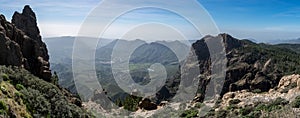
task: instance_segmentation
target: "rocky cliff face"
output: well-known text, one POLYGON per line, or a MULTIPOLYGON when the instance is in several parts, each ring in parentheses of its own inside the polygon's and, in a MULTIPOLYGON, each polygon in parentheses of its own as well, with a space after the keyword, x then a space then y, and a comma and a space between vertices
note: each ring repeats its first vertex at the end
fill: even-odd
POLYGON ((42 42, 39 30, 37 26, 36 18, 35 14, 29 6, 25 6, 22 13, 15 12, 12 19, 12 23, 7 22, 3 15, 0 15, 0 65, 7 65, 18 66, 23 67, 28 70, 33 74, 49 82, 51 78, 51 72, 49 69, 50 65, 49 64, 49 57, 46 45, 42 42))
MULTIPOLYGON (((300 55, 292 51, 279 48, 275 46, 263 44, 256 44, 250 41, 246 40, 239 40, 227 34, 221 34, 217 37, 222 37, 222 39, 226 49, 227 65, 225 80, 221 93, 221 96, 228 92, 244 90, 255 92, 266 92, 273 88, 277 86, 281 78, 285 75, 299 73, 300 67, 294 65, 299 65, 300 63, 299 61, 300 55)), ((208 51, 207 48, 202 48, 206 46, 205 45, 203 40, 201 40, 192 45, 195 51, 198 56, 201 73, 202 74, 210 73, 210 66, 209 54, 202 56, 208 51)), ((206 82, 202 82, 202 85, 198 85, 205 91, 206 82)), ((200 78, 200 82, 206 79, 204 78, 200 78)))
MULTIPOLYGON (((281 78, 285 75, 295 74, 300 72, 300 67, 294 65, 300 65, 300 60, 299 62, 300 55, 290 50, 279 48, 275 46, 263 44, 256 44, 248 40, 240 40, 233 37, 227 34, 221 34, 216 37, 211 36, 207 36, 193 44, 192 47, 194 49, 194 53, 190 53, 190 56, 196 56, 198 60, 191 60, 188 57, 186 63, 191 66, 186 68, 185 67, 186 73, 190 73, 193 68, 199 67, 199 84, 198 92, 196 101, 201 101, 205 98, 205 94, 208 90, 207 86, 210 81, 211 77, 211 60, 209 50, 205 40, 210 40, 214 39, 219 40, 224 43, 226 58, 227 56, 227 63, 226 74, 224 83, 219 83, 220 85, 215 86, 223 86, 220 93, 221 96, 228 92, 231 92, 243 90, 254 92, 266 92, 273 88, 277 86, 281 78)), ((158 94, 157 98, 160 99, 160 95, 165 95, 162 97, 166 98, 174 96, 178 87, 180 82, 185 81, 183 80, 180 81, 180 74, 171 81, 167 81, 166 85, 158 94)))

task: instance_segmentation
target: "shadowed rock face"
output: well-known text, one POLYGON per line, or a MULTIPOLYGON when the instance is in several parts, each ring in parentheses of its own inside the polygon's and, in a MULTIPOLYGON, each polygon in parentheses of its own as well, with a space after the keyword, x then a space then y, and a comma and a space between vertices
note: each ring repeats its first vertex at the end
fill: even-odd
MULTIPOLYGON (((197 78, 199 81, 199 86, 195 101, 202 101, 206 95, 206 92, 209 96, 211 92, 212 93, 220 93, 221 98, 225 93, 244 90, 255 92, 255 91, 266 92, 273 88, 277 86, 282 76, 291 74, 292 73, 299 73, 300 67, 294 65, 299 65, 299 61, 300 55, 290 50, 279 48, 275 46, 264 44, 257 44, 252 42, 248 40, 240 40, 233 37, 227 34, 221 34, 215 37, 211 36, 207 36, 191 45, 194 53, 190 53, 186 61, 188 66, 183 69, 182 73, 178 74, 173 80, 167 81, 165 86, 158 93, 157 98, 159 101, 161 95, 168 99, 174 96, 177 90, 180 83, 186 80, 180 78, 180 76, 187 74, 191 74, 195 68, 199 68, 199 72, 195 73, 197 78), (225 50, 225 54, 227 59, 226 68, 226 74, 224 78, 220 78, 225 81, 221 83, 214 83, 215 87, 222 87, 220 91, 209 91, 212 90, 208 86, 211 81, 212 69, 212 65, 211 56, 209 52, 210 51, 206 42, 207 41, 213 42, 217 41, 221 41, 223 43, 225 50), (196 57, 196 61, 195 59, 189 57, 196 57)), ((219 64, 218 61, 212 61, 216 63, 214 64, 219 64)), ((217 81, 217 77, 213 80, 217 81)), ((218 54, 218 51, 213 53, 218 54)), ((191 76, 186 78, 192 78, 191 76)), ((217 67, 219 65, 214 65, 217 67)))
MULTIPOLYGON (((266 92, 273 88, 277 86, 281 77, 287 74, 292 73, 297 73, 300 67, 296 67, 292 69, 288 69, 285 67, 292 67, 298 64, 300 55, 293 52, 289 50, 285 50, 271 45, 261 44, 256 44, 250 41, 246 40, 239 40, 227 34, 218 35, 224 44, 225 50, 226 50, 227 64, 225 80, 220 94, 222 97, 225 93, 230 92, 243 90, 254 91, 258 90, 262 92, 266 92), (284 61, 283 57, 288 57, 290 58, 284 61)), ((204 40, 200 40, 193 44, 193 48, 194 48, 197 55, 200 69, 200 73, 203 75, 209 75, 210 71, 211 64, 209 59, 209 55, 204 40)), ((206 83, 205 78, 200 78, 200 91, 204 92, 206 88, 206 83)))
POLYGON ((2 14, 0 17, 0 65, 7 65, 18 66, 23 67, 28 70, 33 74, 49 82, 51 78, 51 72, 49 69, 50 65, 49 64, 49 57, 47 49, 45 43, 42 42, 39 30, 37 26, 36 18, 35 14, 27 4, 24 8, 22 13, 15 12, 12 19, 12 23, 8 22, 2 14))

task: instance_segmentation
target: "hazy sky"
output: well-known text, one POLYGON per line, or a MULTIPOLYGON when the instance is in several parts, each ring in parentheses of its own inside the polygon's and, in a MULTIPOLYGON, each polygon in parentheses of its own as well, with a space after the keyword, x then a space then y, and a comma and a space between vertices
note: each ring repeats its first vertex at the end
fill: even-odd
MULTIPOLYGON (((279 39, 292 39, 300 37, 300 0, 197 0, 210 14, 219 28, 221 32, 225 32, 239 38, 251 38, 260 41, 279 39)), ((43 37, 68 36, 76 36, 81 25, 81 24, 89 14, 102 0, 0 0, 0 13, 4 14, 9 21, 14 11, 21 11, 25 4, 29 4, 37 14, 39 26, 43 37)), ((198 39, 200 36, 192 31, 193 29, 186 25, 186 21, 175 14, 169 12, 156 9, 142 9, 128 13, 120 18, 105 36, 105 37, 114 39, 118 30, 126 29, 128 24, 137 24, 147 20, 158 22, 168 22, 172 24, 177 25, 180 29, 184 29, 189 35, 188 39, 198 39)), ((145 33, 145 37, 150 37, 154 34, 160 35, 159 33, 163 34, 163 30, 156 30, 152 27, 143 27, 148 28, 147 32, 152 31, 154 33, 145 33)), ((121 0, 122 2, 113 4, 105 7, 113 7, 130 4, 130 0, 127 1, 121 0)), ((190 8, 186 8, 192 13, 196 15, 197 11, 190 8)), ((106 11, 108 12, 98 19, 104 19, 111 11, 106 11)), ((179 2, 174 1, 169 3, 179 6, 179 2)), ((152 26, 150 25, 140 25, 143 26, 152 26)), ((170 34, 164 33, 167 35, 172 35, 170 34)))

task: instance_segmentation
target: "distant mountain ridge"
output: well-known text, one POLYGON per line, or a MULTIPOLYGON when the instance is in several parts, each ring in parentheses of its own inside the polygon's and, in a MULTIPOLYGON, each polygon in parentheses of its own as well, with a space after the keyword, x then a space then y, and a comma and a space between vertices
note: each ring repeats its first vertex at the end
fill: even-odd
POLYGON ((189 51, 189 47, 183 43, 178 41, 168 41, 170 42, 164 41, 158 41, 150 43, 146 43, 145 41, 141 40, 134 40, 130 41, 124 40, 114 40, 114 41, 108 44, 107 45, 97 49, 96 54, 96 60, 104 60, 111 61, 111 56, 113 51, 117 52, 120 51, 126 53, 126 48, 134 46, 139 46, 133 53, 130 58, 131 62, 135 63, 138 62, 140 63, 145 62, 159 62, 168 61, 168 63, 172 63, 172 59, 175 59, 173 52, 179 52, 178 55, 179 57, 188 56, 185 54, 189 51))
POLYGON ((293 39, 279 40, 273 40, 268 42, 268 43, 273 44, 300 44, 300 38, 296 38, 298 39, 293 39))
MULTIPOLYGON (((220 91, 221 100, 223 96, 231 92, 248 91, 252 93, 257 92, 267 92, 272 89, 276 89, 282 77, 288 75, 300 73, 300 67, 294 65, 300 65, 300 56, 297 52, 298 45, 290 46, 292 45, 273 45, 261 43, 256 43, 249 40, 240 40, 228 34, 220 34, 217 36, 206 36, 192 44, 192 48, 195 52, 191 53, 189 47, 188 49, 187 68, 182 71, 186 73, 179 73, 179 69, 174 66, 172 71, 176 73, 171 73, 166 83, 159 92, 152 96, 150 98, 153 103, 158 104, 162 101, 168 101, 176 95, 180 83, 186 80, 180 80, 181 74, 187 74, 194 71, 188 71, 198 66, 200 69, 197 76, 200 84, 196 95, 193 102, 202 102, 206 96, 208 84, 211 80, 211 71, 210 54, 205 40, 210 40, 221 41, 225 47, 226 57, 228 60, 224 85, 220 85, 216 83, 215 87, 223 86, 220 91), (196 56, 198 62, 194 63, 195 61, 189 59, 190 56, 196 56)), ((96 67, 97 75, 101 84, 106 91, 108 96, 113 100, 126 99, 127 94, 120 92, 122 90, 112 81, 111 67, 110 67, 114 60, 111 60, 111 55, 113 50, 124 50, 129 47, 136 44, 142 44, 135 52, 134 51, 129 59, 135 70, 130 71, 130 73, 137 82, 143 82, 143 80, 147 79, 147 75, 148 71, 144 69, 150 63, 163 62, 163 60, 171 60, 168 62, 164 63, 167 68, 174 63, 171 62, 180 62, 177 60, 172 60, 174 55, 170 48, 165 48, 174 46, 176 47, 185 46, 177 42, 167 42, 162 41, 147 43, 141 40, 135 40, 131 41, 123 40, 115 40, 96 50, 96 67), (157 57, 157 55, 166 55, 166 57, 160 56, 157 57), (156 55, 156 59, 152 57, 156 55), (115 93, 116 90, 120 93, 115 93)), ((65 87, 76 93, 74 83, 65 78, 61 83, 65 87)), ((70 76, 66 78, 71 78, 72 74, 70 68, 60 64, 56 68, 61 71, 68 70, 68 73, 62 73, 63 76, 70 76)))
MULTIPOLYGON (((83 37, 65 36, 61 36, 63 37, 58 37, 44 38, 45 43, 46 43, 49 50, 50 60, 51 64, 52 63, 62 62, 66 60, 70 60, 72 57, 73 45, 76 38, 80 38, 88 40, 93 40, 97 39, 98 41, 98 38, 88 37, 83 37)), ((108 39, 101 39, 100 38, 98 48, 102 47, 113 41, 114 40, 108 39)))
MULTIPOLYGON (((99 40, 97 38, 87 37, 80 37, 66 36, 62 36, 64 37, 59 37, 45 38, 44 40, 49 50, 50 59, 51 63, 55 63, 56 64, 65 61, 70 60, 72 57, 73 44, 76 38, 80 38, 88 40, 91 39, 95 39, 99 40)), ((110 60, 110 56, 112 52, 113 48, 117 49, 117 47, 114 47, 117 42, 118 42, 119 46, 124 46, 132 44, 130 43, 134 43, 138 44, 141 43, 145 44, 148 42, 141 40, 131 40, 115 39, 117 40, 109 39, 100 39, 97 47, 96 54, 96 55, 100 55, 95 59, 98 60, 105 61, 110 60)), ((186 56, 186 54, 185 53, 189 51, 188 45, 182 42, 178 41, 155 41, 154 44, 158 43, 177 50, 174 51, 180 52, 180 57, 186 56)), ((122 48, 123 47, 118 47, 118 48, 122 48)))
MULTIPOLYGON (((141 40, 126 40, 119 39, 110 41, 108 44, 98 48, 95 55, 96 56, 95 61, 97 73, 99 74, 98 77, 107 79, 112 77, 111 68, 111 64, 114 63, 114 60, 111 60, 113 50, 118 51, 122 53, 126 53, 128 47, 140 45, 132 54, 130 58, 130 64, 138 65, 147 67, 147 65, 157 63, 162 63, 166 65, 174 67, 182 60, 178 60, 176 56, 170 48, 174 49, 175 51, 179 52, 179 57, 187 56, 189 51, 189 47, 183 43, 179 41, 160 41, 149 43, 145 41, 141 40)), ((64 87, 68 88, 71 92, 76 92, 76 89, 72 80, 73 76, 72 77, 71 62, 71 57, 63 60, 55 61, 51 62, 52 64, 52 70, 56 71, 58 75, 62 78, 59 83, 64 87)), ((52 55, 53 57, 57 57, 61 56, 65 57, 67 56, 60 53, 63 47, 54 48, 52 45, 62 39, 58 39, 55 43, 49 42, 47 43, 49 48, 50 56, 53 54, 58 54, 60 55, 52 55)), ((139 80, 145 73, 143 68, 138 69, 142 71, 133 71, 134 75, 138 75, 139 80)), ((70 52, 72 50, 64 50, 63 51, 70 52)))

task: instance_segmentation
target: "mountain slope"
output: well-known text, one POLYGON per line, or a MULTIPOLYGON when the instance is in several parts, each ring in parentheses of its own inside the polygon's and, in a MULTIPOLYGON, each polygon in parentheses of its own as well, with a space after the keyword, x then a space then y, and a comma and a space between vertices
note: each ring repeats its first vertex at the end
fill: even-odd
MULTIPOLYGON (((208 36, 198 41, 192 45, 198 58, 198 64, 200 68, 200 74, 199 78, 200 84, 199 83, 198 93, 193 102, 203 102, 206 97, 210 97, 211 92, 217 89, 218 86, 221 86, 220 97, 211 111, 206 117, 239 117, 248 115, 252 117, 258 117, 265 113, 269 113, 273 110, 278 110, 282 108, 279 103, 273 103, 272 100, 268 102, 259 104, 267 107, 262 109, 268 109, 270 110, 256 111, 254 112, 260 112, 256 115, 252 115, 254 114, 247 111, 244 115, 237 111, 245 110, 247 106, 242 104, 238 107, 235 102, 229 100, 234 100, 233 98, 226 101, 221 101, 230 98, 230 95, 235 96, 242 96, 239 91, 248 91, 246 95, 250 93, 260 93, 267 92, 270 90, 278 90, 279 83, 283 76, 294 74, 300 74, 300 55, 292 50, 271 45, 254 43, 248 40, 239 40, 227 34, 221 34, 216 37, 208 36), (223 42, 226 50, 227 64, 226 74, 224 83, 213 83, 214 87, 210 88, 208 85, 209 82, 215 82, 218 80, 212 80, 211 75, 211 66, 209 50, 204 40, 220 40, 223 42), (229 102, 230 102, 229 106, 223 104, 229 102), (236 93, 234 94, 226 95, 231 92, 236 93), (269 107, 276 107, 276 108, 272 109, 269 107), (223 105, 226 107, 218 107, 223 105)), ((166 84, 167 91, 176 91, 180 80, 176 79, 172 82, 166 84)), ((249 106, 248 110, 255 109, 260 106, 249 106)), ((245 101, 248 102, 258 100, 255 96, 253 99, 247 100, 245 101)), ((287 91, 288 90, 294 87, 286 87, 287 91)), ((169 97, 175 96, 170 92, 169 97)), ((163 92, 159 94, 168 93, 169 92, 163 92)), ((286 100, 292 101, 292 99, 288 99, 286 100)), ((192 65, 194 61, 191 60, 192 65)), ((293 86, 292 84, 286 86, 293 86)), ((193 68, 192 66, 187 68, 193 68)))
MULTIPOLYGON (((199 75, 203 75, 199 79, 200 83, 199 88, 199 101, 202 101, 204 99, 206 91, 206 87, 210 79, 211 67, 210 56, 208 48, 205 42, 205 40, 215 39, 219 40, 220 38, 224 42, 226 50, 227 64, 226 75, 224 84, 221 90, 221 96, 228 92, 233 91, 243 90, 254 91, 260 91, 262 92, 267 91, 277 86, 281 78, 285 75, 295 74, 300 73, 300 64, 300 55, 297 53, 285 48, 280 48, 276 46, 264 44, 257 44, 252 42, 248 40, 239 40, 227 34, 221 34, 216 37, 207 36, 193 44, 192 46, 198 59, 198 63, 200 70, 199 75)), ((177 90, 180 82, 180 74, 172 81, 168 81, 163 91, 168 91, 160 93, 166 96, 164 97, 170 97, 174 96, 177 92, 170 92, 177 90)), ((189 65, 190 62, 193 66, 194 61, 187 61, 189 65)), ((188 67, 186 70, 190 70, 188 68, 195 68, 193 67, 188 67)))
MULTIPOLYGON (((226 76, 225 81, 223 88, 223 94, 229 91, 233 91, 245 89, 253 90, 258 89, 262 91, 267 91, 271 88, 275 87, 278 83, 282 76, 291 74, 300 73, 300 67, 294 65, 300 65, 300 60, 299 62, 300 55, 290 50, 276 47, 276 46, 264 44, 256 44, 250 41, 246 40, 239 40, 234 38, 229 35, 225 34, 220 35, 225 42, 226 48, 226 55, 228 59, 228 64, 226 76), (237 45, 235 46, 229 46, 231 45, 237 45)), ((193 45, 193 46, 196 51, 202 48, 197 47, 197 43, 193 45)))
POLYGON ((16 116, 27 117, 83 117, 88 117, 91 115, 83 109, 81 105, 81 101, 78 97, 73 95, 69 93, 65 90, 60 88, 55 85, 42 80, 36 77, 26 70, 15 67, 8 67, 0 66, 0 73, 1 77, 0 78, 1 82, 0 101, 3 101, 5 105, 9 108, 4 111, 4 116, 8 116, 12 117, 16 116), (18 114, 18 105, 22 108, 25 114, 18 114))
POLYGON ((275 45, 276 47, 285 48, 289 49, 298 53, 300 53, 300 44, 279 44, 275 45))
POLYGON ((1 87, 0 96, 0 117, 25 117, 29 118, 34 117, 91 117, 92 115, 82 108, 82 104, 79 97, 70 93, 66 90, 59 87, 57 84, 58 79, 56 75, 52 76, 50 68, 48 52, 45 43, 42 41, 39 30, 37 26, 35 14, 27 4, 23 9, 23 13, 15 12, 12 19, 12 23, 8 22, 3 15, 0 15, 0 83, 1 87))
MULTIPOLYGON (((112 83, 113 76, 111 69, 111 65, 114 61, 111 60, 111 57, 113 50, 121 52, 126 53, 128 47, 133 46, 140 45, 132 54, 129 60, 131 71, 132 77, 138 82, 142 82, 148 78, 149 78, 148 73, 148 69, 151 64, 157 63, 161 63, 167 66, 168 76, 173 76, 178 70, 179 61, 176 56, 170 48, 176 49, 180 50, 179 56, 185 56, 189 49, 188 46, 180 42, 174 41, 166 42, 168 41, 162 41, 147 43, 145 41, 139 40, 128 41, 119 39, 120 40, 115 40, 104 46, 97 49, 96 54, 95 63, 97 68, 96 69, 99 80, 101 80, 103 84, 112 83)), ((56 71, 61 78, 63 78, 59 80, 60 85, 64 87, 73 92, 76 92, 75 86, 73 80, 71 66, 71 59, 64 59, 64 63, 52 64, 52 70, 56 71)), ((62 49, 59 48, 55 50, 62 49)), ((115 87, 115 85, 112 86, 115 87)))
MULTIPOLYGON (((150 97, 151 101, 149 104, 158 106, 155 110, 150 111, 144 110, 139 105, 135 106, 130 106, 135 112, 130 115, 134 116, 142 114, 155 117, 161 116, 172 117, 176 117, 180 116, 185 117, 199 117, 199 115, 203 115, 199 110, 205 107, 204 101, 212 98, 216 100, 212 109, 203 117, 263 117, 265 113, 272 117, 277 115, 271 115, 279 111, 284 113, 284 110, 293 111, 293 108, 299 108, 299 97, 295 99, 294 92, 299 95, 299 82, 300 80, 299 75, 291 75, 294 74, 300 74, 300 54, 286 48, 278 47, 277 45, 259 44, 254 43, 248 40, 240 40, 233 37, 228 34, 221 34, 215 37, 211 36, 207 36, 202 39, 197 41, 192 45, 194 52, 190 52, 185 64, 181 65, 182 73, 173 74, 173 77, 167 81, 164 87, 155 95, 150 97), (212 71, 211 59, 208 47, 205 41, 219 41, 224 43, 227 62, 226 74, 225 78, 220 78, 217 76, 216 80, 213 80, 214 75, 211 75, 212 71), (180 87, 179 83, 190 81, 180 77, 191 74, 193 75, 187 77, 195 77, 199 81, 198 90, 192 102, 187 103, 185 108, 181 100, 179 102, 181 107, 177 108, 178 103, 174 102, 172 99, 177 93, 180 87), (168 106, 164 107, 158 107, 163 100, 168 106), (219 79, 225 79, 224 83, 217 83, 219 79), (209 82, 213 82, 213 88, 209 87, 209 82), (213 96, 210 94, 221 94, 213 96), (197 60, 193 60, 194 55, 197 60), (195 68, 199 68, 196 73, 195 68), (221 90, 217 90, 219 86, 221 90)), ((125 101, 120 104, 127 108, 129 103, 125 101)), ((290 112, 289 116, 295 116, 296 114, 290 112)), ((216 60, 217 67, 221 60, 216 60)))
MULTIPOLYGON (((300 55, 297 53, 289 49, 278 47, 275 45, 261 44, 257 44, 247 40, 240 40, 233 37, 228 34, 221 34, 215 37, 211 36, 207 36, 196 42, 192 45, 194 52, 191 52, 181 69, 183 73, 178 73, 173 79, 169 80, 166 84, 151 100, 158 105, 162 100, 166 100, 170 102, 167 107, 159 108, 154 111, 148 111, 142 112, 139 109, 136 114, 150 114, 153 116, 180 117, 201 117, 207 118, 242 117, 300 117, 293 108, 299 108, 299 86, 300 88, 299 82, 300 80, 299 75, 291 75, 294 74, 300 74, 300 55), (217 76, 211 74, 212 70, 211 57, 206 41, 216 42, 216 41, 224 43, 227 62, 226 74, 225 78, 217 76), (175 107, 177 103, 172 100, 174 96, 178 97, 179 85, 180 83, 190 81, 180 77, 191 74, 193 74, 187 78, 196 78, 199 82, 197 94, 191 103, 186 103, 187 107, 179 108, 175 107), (218 83, 220 79, 225 79, 224 83, 218 83), (193 60, 194 55, 197 59, 193 60), (212 86, 208 83, 213 83, 212 86), (200 68, 198 70, 194 68, 200 68)), ((220 60, 215 60, 216 66, 225 61, 220 60)), ((184 98, 188 97, 188 94, 183 94, 184 98)), ((180 101, 179 100, 180 105, 185 104, 180 101)), ((217 56, 219 53, 215 53, 217 56)))

